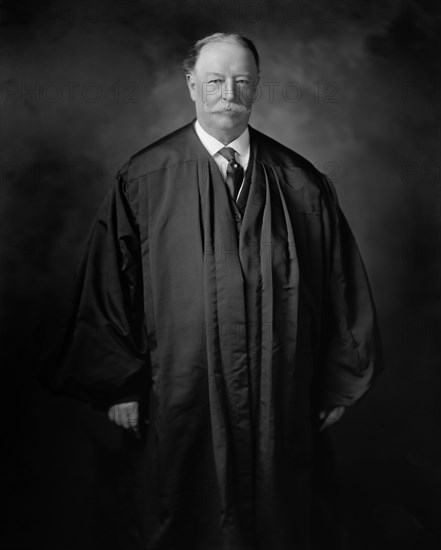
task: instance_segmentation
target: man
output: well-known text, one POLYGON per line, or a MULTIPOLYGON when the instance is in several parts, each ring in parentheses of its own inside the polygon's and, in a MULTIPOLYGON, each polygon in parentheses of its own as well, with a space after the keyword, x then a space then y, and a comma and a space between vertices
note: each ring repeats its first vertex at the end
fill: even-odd
POLYGON ((133 537, 148 549, 303 550, 311 549, 312 465, 317 432, 340 418, 345 408, 357 402, 369 389, 381 364, 374 308, 365 271, 349 227, 340 210, 332 184, 304 158, 247 125, 259 80, 259 58, 253 43, 239 34, 214 34, 194 44, 184 64, 188 88, 196 107, 196 120, 135 154, 120 172, 94 223, 80 271, 74 326, 64 356, 57 387, 89 401, 109 404, 109 418, 139 438, 147 420, 146 463, 141 508, 145 521, 133 537))

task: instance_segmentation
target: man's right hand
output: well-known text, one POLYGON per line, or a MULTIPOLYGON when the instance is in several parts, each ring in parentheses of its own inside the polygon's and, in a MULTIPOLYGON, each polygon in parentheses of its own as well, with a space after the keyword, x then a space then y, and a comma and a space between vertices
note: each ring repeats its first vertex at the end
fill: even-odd
POLYGON ((319 415, 319 419, 321 423, 319 431, 321 431, 333 424, 339 421, 343 415, 347 407, 341 406, 337 406, 330 410, 325 411, 321 411, 319 415))
POLYGON ((139 404, 135 401, 125 403, 121 403, 114 405, 109 408, 108 415, 109 419, 125 429, 130 431, 138 438, 140 438, 139 425, 139 404))

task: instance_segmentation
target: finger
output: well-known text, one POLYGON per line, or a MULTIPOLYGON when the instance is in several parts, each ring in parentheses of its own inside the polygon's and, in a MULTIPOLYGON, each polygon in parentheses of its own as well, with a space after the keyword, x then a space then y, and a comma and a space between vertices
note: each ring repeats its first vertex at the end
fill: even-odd
POLYGON ((120 414, 119 407, 118 405, 114 405, 112 408, 112 418, 111 418, 118 426, 120 423, 120 414))
POLYGON ((138 403, 131 403, 129 404, 125 404, 122 408, 122 420, 123 426, 127 429, 132 429, 138 426, 138 403))
POLYGON ((322 417, 322 428, 324 428, 330 425, 333 421, 333 410, 329 411, 323 411, 322 414, 321 419, 322 417))
POLYGON ((320 428, 320 431, 334 424, 340 419, 346 409, 343 407, 335 407, 337 408, 333 409, 328 413, 324 413, 326 417, 325 418, 320 428))
POLYGON ((339 421, 343 414, 345 410, 345 407, 338 406, 340 407, 337 407, 331 411, 331 417, 330 419, 332 423, 339 421))
POLYGON ((121 425, 125 430, 131 431, 135 431, 137 428, 137 426, 130 423, 129 422, 127 418, 125 418, 121 425))
POLYGON ((121 407, 120 412, 119 421, 120 419, 119 425, 124 428, 127 429, 129 428, 129 423, 127 415, 127 411, 122 408, 121 407))
POLYGON ((140 431, 138 427, 134 427, 136 428, 131 428, 131 430, 130 430, 137 439, 140 439, 141 437, 140 431))
POLYGON ((133 429, 131 430, 138 428, 138 423, 137 419, 132 416, 125 415, 123 426, 127 429, 133 429))
POLYGON ((119 404, 115 406, 115 422, 118 426, 122 426, 123 424, 123 412, 120 405, 119 404))
POLYGON ((137 427, 138 423, 138 407, 137 403, 127 404, 124 408, 124 426, 128 428, 133 428, 137 427))
POLYGON ((132 434, 137 438, 139 439, 141 437, 139 427, 137 424, 132 424, 126 423, 124 427, 125 427, 126 431, 127 431, 132 434))
POLYGON ((138 405, 139 404, 135 403, 134 404, 127 408, 127 418, 130 426, 134 427, 138 425, 139 418, 138 405))

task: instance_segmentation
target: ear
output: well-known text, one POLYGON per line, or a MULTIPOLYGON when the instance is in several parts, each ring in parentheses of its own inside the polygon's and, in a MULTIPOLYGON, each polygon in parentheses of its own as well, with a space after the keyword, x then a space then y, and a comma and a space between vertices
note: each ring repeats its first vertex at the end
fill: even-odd
POLYGON ((187 74, 186 75, 186 80, 187 84, 190 94, 192 100, 196 102, 196 82, 193 73, 189 73, 187 74))

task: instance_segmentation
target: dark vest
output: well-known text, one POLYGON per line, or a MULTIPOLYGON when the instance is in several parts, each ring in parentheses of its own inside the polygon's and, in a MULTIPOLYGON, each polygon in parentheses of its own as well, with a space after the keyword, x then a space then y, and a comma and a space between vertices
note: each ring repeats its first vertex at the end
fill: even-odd
POLYGON ((235 218, 237 230, 237 234, 239 235, 242 223, 242 221, 245 211, 250 190, 251 181, 252 167, 254 160, 253 149, 250 144, 250 155, 248 165, 244 175, 244 181, 242 190, 238 198, 237 203, 229 194, 230 200, 230 204, 233 214, 235 218))

